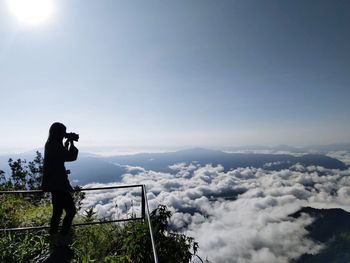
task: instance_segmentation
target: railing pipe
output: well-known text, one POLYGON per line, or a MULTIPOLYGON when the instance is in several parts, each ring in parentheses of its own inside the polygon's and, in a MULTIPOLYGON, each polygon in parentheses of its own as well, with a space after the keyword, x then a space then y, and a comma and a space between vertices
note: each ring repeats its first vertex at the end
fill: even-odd
MULTIPOLYGON (((126 188, 141 187, 142 189, 143 185, 141 184, 136 184, 134 185, 124 185, 105 187, 100 187, 88 188, 74 189, 73 192, 88 191, 100 190, 117 189, 126 188)), ((0 191, 0 194, 26 194, 41 193, 48 192, 50 191, 36 190, 15 190, 11 191, 0 191)))
POLYGON ((145 193, 144 189, 144 185, 142 185, 142 186, 141 190, 142 188, 141 202, 141 206, 142 212, 141 210, 142 216, 142 218, 145 219, 145 196, 144 192, 145 193))
POLYGON ((147 196, 146 191, 146 187, 147 186, 143 185, 143 194, 145 199, 147 219, 150 232, 151 241, 154 258, 154 262, 157 263, 159 263, 154 238, 153 234, 153 230, 151 222, 149 209, 147 196))
MULTIPOLYGON (((106 221, 99 221, 93 222, 79 223, 73 224, 71 225, 75 227, 78 226, 95 225, 98 224, 115 223, 131 221, 139 220, 143 220, 143 218, 141 217, 137 217, 133 218, 130 218, 114 220, 106 221)), ((35 226, 33 227, 26 227, 12 228, 0 229, 0 232, 4 232, 9 231, 13 232, 16 231, 21 231, 38 230, 50 229, 50 226, 35 226)))

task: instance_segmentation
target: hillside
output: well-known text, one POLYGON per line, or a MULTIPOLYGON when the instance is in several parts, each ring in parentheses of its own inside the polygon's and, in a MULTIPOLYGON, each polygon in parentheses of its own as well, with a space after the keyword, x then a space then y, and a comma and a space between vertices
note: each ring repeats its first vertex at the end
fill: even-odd
POLYGON ((318 209, 309 207, 305 207, 290 216, 297 218, 303 213, 309 214, 315 221, 305 229, 309 232, 308 237, 314 241, 325 245, 325 248, 315 255, 305 254, 295 263, 339 263, 350 262, 350 213, 340 209, 318 209))

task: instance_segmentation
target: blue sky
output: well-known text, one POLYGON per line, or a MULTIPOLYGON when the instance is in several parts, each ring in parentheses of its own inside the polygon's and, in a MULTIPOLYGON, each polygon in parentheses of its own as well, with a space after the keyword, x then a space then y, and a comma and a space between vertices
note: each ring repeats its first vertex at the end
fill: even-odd
POLYGON ((55 0, 55 14, 47 21, 35 26, 20 23, 9 11, 4 0, 0 5, 0 82, 1 98, 0 109, 1 131, 0 148, 5 149, 41 147, 45 141, 50 124, 55 121, 63 122, 71 130, 80 133, 82 146, 179 146, 217 146, 294 144, 292 145, 321 144, 350 141, 350 71, 350 1, 209 1, 205 0, 177 1, 129 1, 55 0))

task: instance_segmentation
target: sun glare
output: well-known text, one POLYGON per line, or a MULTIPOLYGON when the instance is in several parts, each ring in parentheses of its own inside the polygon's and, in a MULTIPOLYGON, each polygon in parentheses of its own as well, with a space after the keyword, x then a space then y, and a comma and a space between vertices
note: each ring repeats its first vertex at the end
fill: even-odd
POLYGON ((53 0, 7 0, 9 8, 13 14, 17 17, 17 19, 23 23, 30 25, 37 25, 42 23, 48 20, 52 15, 54 11, 54 5, 53 0))

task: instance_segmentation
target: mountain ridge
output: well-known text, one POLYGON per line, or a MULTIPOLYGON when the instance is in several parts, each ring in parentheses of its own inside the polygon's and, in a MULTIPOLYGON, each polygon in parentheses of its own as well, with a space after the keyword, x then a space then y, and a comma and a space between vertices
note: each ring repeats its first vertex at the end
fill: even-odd
MULTIPOLYGON (((66 163, 66 167, 71 170, 72 174, 70 176, 71 181, 83 185, 88 183, 97 182, 105 183, 121 181, 121 176, 127 172, 125 166, 138 166, 150 170, 173 173, 169 166, 178 163, 196 163, 200 165, 212 164, 213 165, 222 165, 226 171, 240 167, 248 167, 263 168, 267 170, 277 170, 286 169, 298 163, 306 166, 315 165, 331 169, 338 169, 343 170, 349 168, 345 164, 337 159, 323 155, 317 154, 307 154, 300 156, 296 156, 288 154, 243 153, 229 153, 224 151, 201 148, 191 148, 172 152, 158 153, 141 153, 130 155, 120 155, 104 157, 88 153, 80 152, 77 162, 66 163)), ((7 163, 8 157, 2 157, 0 160, 0 169, 9 172, 7 163)), ((12 159, 23 158, 27 160, 32 160, 34 156, 34 151, 25 156, 21 155, 15 155, 12 159)))
POLYGON ((350 213, 340 208, 324 209, 320 209, 309 207, 303 207, 298 211, 289 216, 297 218, 304 214, 311 216, 314 220, 306 229, 308 232, 308 237, 315 242, 323 244, 325 247, 315 255, 307 254, 302 255, 295 263, 339 263, 350 262, 350 213))

